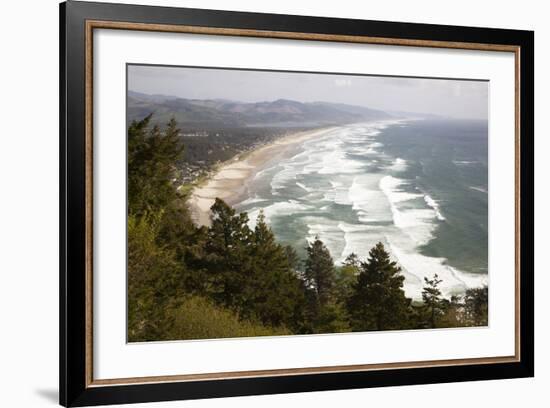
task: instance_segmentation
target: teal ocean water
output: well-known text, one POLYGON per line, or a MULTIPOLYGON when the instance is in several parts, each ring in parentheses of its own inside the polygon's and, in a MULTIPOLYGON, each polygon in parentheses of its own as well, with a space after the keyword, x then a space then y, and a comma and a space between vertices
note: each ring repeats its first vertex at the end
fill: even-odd
POLYGON ((235 207, 240 211, 248 211, 252 225, 262 209, 278 240, 293 246, 303 257, 307 242, 317 236, 324 241, 336 262, 340 263, 352 252, 365 260, 371 247, 381 240, 404 270, 406 295, 419 299, 424 277, 437 273, 443 281, 442 288, 446 296, 488 283, 488 130, 486 122, 458 120, 394 120, 350 125, 336 128, 320 137, 303 143, 266 164, 247 185, 248 195, 235 207))

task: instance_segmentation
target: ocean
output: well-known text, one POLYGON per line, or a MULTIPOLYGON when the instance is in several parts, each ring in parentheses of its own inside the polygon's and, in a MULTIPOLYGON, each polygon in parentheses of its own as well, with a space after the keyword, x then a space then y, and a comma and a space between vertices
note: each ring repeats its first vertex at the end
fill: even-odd
POLYGON ((350 253, 356 253, 362 261, 367 259, 369 250, 380 240, 402 268, 405 279, 404 289, 407 295, 420 300, 424 276, 431 277, 436 272, 442 280, 441 288, 445 296, 464 293, 465 289, 488 284, 488 129, 486 121, 450 120, 393 120, 349 125, 336 128, 318 138, 301 143, 263 166, 247 184, 247 193, 243 200, 235 205, 238 211, 247 211, 251 227, 262 209, 279 242, 294 246, 300 256, 304 257, 307 242, 319 237, 329 249, 336 264, 341 264, 350 253))

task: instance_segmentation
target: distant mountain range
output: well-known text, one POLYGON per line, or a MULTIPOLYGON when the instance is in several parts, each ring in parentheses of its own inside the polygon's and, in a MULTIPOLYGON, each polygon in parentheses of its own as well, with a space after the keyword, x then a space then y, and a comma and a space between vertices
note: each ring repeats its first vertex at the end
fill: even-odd
POLYGON ((350 123, 373 120, 387 119, 395 116, 386 112, 359 106, 325 102, 309 102, 305 103, 284 99, 263 102, 247 103, 221 99, 210 99, 206 100, 188 99, 164 95, 151 95, 128 91, 128 120, 140 120, 149 114, 154 112, 153 123, 164 124, 173 116, 181 127, 196 128, 235 127, 258 126, 303 127, 350 123))

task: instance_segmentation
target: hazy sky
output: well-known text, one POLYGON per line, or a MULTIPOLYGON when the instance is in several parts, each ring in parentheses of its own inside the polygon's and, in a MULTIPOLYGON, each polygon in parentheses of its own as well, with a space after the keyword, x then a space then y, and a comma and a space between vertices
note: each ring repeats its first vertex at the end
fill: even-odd
POLYGON ((474 81, 365 76, 255 71, 216 69, 129 65, 128 70, 128 90, 150 94, 160 94, 192 99, 213 99, 218 98, 246 102, 270 101, 278 99, 289 99, 304 102, 320 101, 345 103, 389 111, 400 111, 435 114, 449 117, 487 119, 488 111, 488 82, 474 81))

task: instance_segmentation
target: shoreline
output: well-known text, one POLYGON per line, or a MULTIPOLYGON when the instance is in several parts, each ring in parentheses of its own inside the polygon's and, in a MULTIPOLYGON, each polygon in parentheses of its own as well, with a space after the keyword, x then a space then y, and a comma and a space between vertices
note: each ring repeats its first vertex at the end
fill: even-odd
POLYGON ((270 143, 248 152, 239 154, 226 162, 222 163, 215 173, 205 181, 203 185, 197 186, 193 189, 187 203, 193 221, 199 226, 210 226, 210 208, 214 203, 216 198, 220 198, 230 205, 234 205, 246 190, 246 182, 265 166, 284 153, 298 144, 326 133, 336 128, 335 126, 297 132, 280 138, 270 143))

